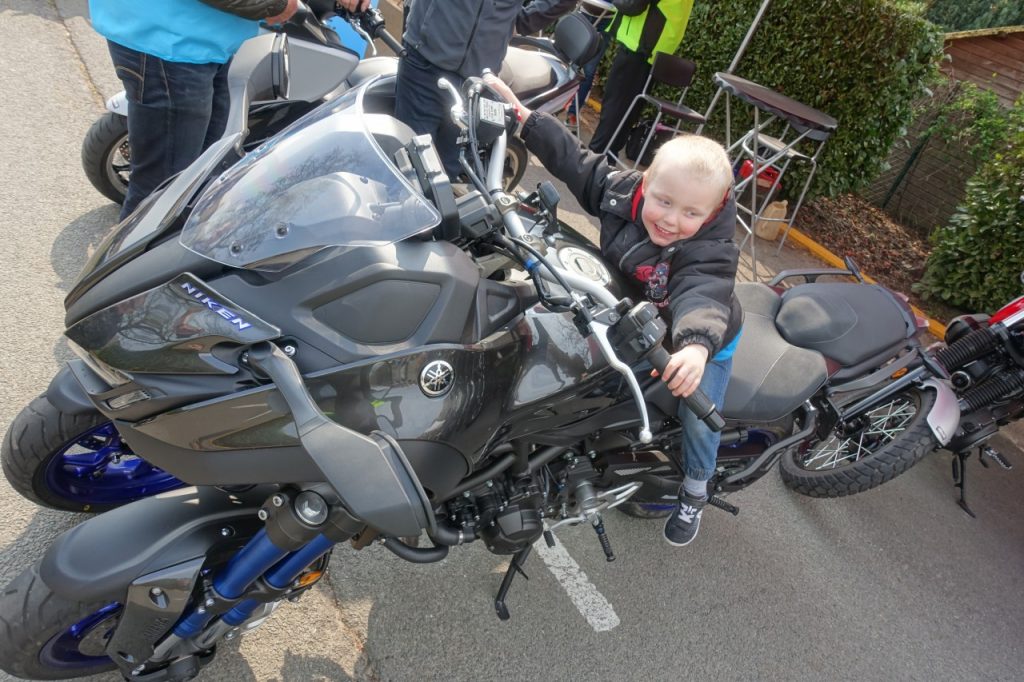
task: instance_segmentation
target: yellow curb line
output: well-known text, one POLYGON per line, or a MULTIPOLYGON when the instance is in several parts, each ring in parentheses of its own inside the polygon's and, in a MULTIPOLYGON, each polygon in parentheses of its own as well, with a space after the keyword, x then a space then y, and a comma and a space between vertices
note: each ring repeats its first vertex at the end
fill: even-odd
MULTIPOLYGON (((819 259, 834 267, 845 268, 843 260, 805 234, 791 226, 787 238, 812 254, 819 259)), ((915 314, 927 320, 929 332, 940 340, 944 338, 946 329, 945 325, 929 316, 918 308, 912 305, 913 310, 915 314)), ((864 279, 870 283, 877 284, 875 280, 864 273, 864 279)))
POLYGON ((599 114, 600 114, 602 107, 600 100, 597 100, 592 97, 588 97, 586 104, 590 106, 593 109, 599 114))

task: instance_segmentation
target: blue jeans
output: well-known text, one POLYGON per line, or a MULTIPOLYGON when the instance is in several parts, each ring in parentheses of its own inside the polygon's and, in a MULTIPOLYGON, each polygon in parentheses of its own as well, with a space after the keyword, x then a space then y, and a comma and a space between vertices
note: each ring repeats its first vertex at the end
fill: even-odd
POLYGON ((443 77, 459 89, 464 79, 456 73, 447 71, 435 66, 414 49, 407 46, 407 55, 399 60, 396 85, 395 117, 410 127, 417 135, 428 134, 432 137, 445 170, 449 177, 454 179, 463 171, 458 161, 459 148, 457 144, 458 130, 450 120, 449 113, 453 102, 449 93, 437 87, 438 79, 443 77))
MULTIPOLYGON (((689 410, 680 399, 679 416, 682 426, 682 450, 685 475, 696 480, 708 481, 714 473, 720 441, 720 433, 712 431, 689 410)), ((724 360, 708 361, 699 387, 715 405, 721 409, 732 368, 732 356, 724 360)))
POLYGON ((107 41, 116 72, 125 88, 128 104, 128 132, 131 149, 131 174, 126 198, 121 211, 121 220, 132 213, 138 204, 167 179, 190 165, 204 149, 223 135, 228 115, 227 65, 218 63, 198 64, 171 62, 107 41))

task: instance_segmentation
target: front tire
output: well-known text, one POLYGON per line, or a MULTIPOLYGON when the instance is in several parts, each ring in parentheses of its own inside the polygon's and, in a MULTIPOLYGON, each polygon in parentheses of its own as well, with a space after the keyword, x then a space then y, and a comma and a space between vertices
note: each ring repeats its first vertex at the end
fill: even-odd
POLYGON ((505 190, 510 192, 516 188, 521 182, 526 170, 528 163, 529 155, 524 143, 517 138, 511 137, 507 142, 503 180, 505 190))
POLYGON ((780 459, 780 473, 786 485, 797 492, 813 497, 839 497, 855 494, 877 487, 903 473, 937 446, 937 442, 927 423, 927 417, 935 404, 936 396, 933 391, 914 388, 899 394, 855 419, 835 424, 828 432, 805 448, 790 448, 780 459))
POLYGON ((116 664, 102 652, 120 617, 121 604, 108 602, 82 603, 66 599, 53 592, 40 578, 38 563, 24 571, 0 592, 0 668, 19 678, 49 680, 87 676, 116 669, 116 664))
POLYGON ((128 142, 127 117, 111 112, 107 112, 93 123, 86 135, 82 145, 81 158, 84 171, 89 181, 100 193, 117 204, 124 204, 130 172, 130 148, 128 142))
POLYGON ((24 408, 11 425, 0 449, 0 460, 6 478, 18 493, 37 504, 57 509, 81 512, 100 512, 182 486, 179 480, 136 456, 122 440, 112 422, 96 410, 74 415, 55 407, 43 394, 24 408))

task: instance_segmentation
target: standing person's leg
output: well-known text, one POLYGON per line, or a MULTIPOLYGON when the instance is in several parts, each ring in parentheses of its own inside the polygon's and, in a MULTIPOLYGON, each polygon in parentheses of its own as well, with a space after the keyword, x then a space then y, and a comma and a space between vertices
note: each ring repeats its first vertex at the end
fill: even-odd
POLYGON ((417 134, 429 134, 433 138, 446 172, 451 177, 456 177, 462 171, 458 161, 457 130, 448 117, 452 103, 449 94, 437 87, 438 78, 444 77, 457 87, 461 87, 462 79, 458 75, 435 67, 414 49, 408 47, 406 56, 400 59, 397 73, 395 115, 398 119, 409 126, 417 134))
POLYGON ((213 79, 213 89, 211 109, 211 113, 207 130, 202 149, 204 151, 212 144, 223 137, 230 109, 230 97, 227 82, 227 77, 230 62, 220 66, 213 79))
MULTIPOLYGON (((608 144, 634 98, 642 92, 651 66, 645 58, 620 45, 605 82, 600 119, 588 149, 600 154, 608 144)), ((611 152, 616 153, 623 147, 632 121, 639 115, 639 108, 635 108, 610 148, 611 152)))
MULTIPOLYGON (((583 76, 578 93, 578 99, 580 107, 584 105, 591 89, 599 66, 610 43, 611 36, 604 30, 611 21, 607 19, 600 21, 596 28, 599 32, 601 46, 597 54, 593 59, 583 66, 583 76)), ((576 114, 575 102, 570 105, 569 113, 576 114)))
MULTIPOLYGON (((680 420, 683 428, 682 445, 685 478, 679 493, 679 504, 667 521, 664 530, 665 540, 675 546, 687 546, 697 535, 703 510, 707 500, 707 482, 714 473, 720 441, 720 434, 711 430, 701 421, 680 401, 680 420)), ((708 362, 699 387, 715 405, 722 406, 732 366, 732 357, 725 360, 708 362)))
POLYGON ((186 167, 200 154, 209 129, 213 95, 213 81, 220 64, 187 64, 170 62, 108 42, 116 72, 125 87, 128 104, 128 126, 131 149, 131 173, 127 195, 121 211, 121 219, 127 217, 145 197, 169 177, 186 167))

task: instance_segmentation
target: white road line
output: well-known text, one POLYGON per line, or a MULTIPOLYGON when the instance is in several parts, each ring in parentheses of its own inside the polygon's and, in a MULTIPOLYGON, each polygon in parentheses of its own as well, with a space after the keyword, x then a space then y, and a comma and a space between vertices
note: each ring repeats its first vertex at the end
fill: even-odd
POLYGON ((548 547, 543 539, 538 540, 534 545, 535 550, 564 589, 576 607, 595 631, 608 631, 619 625, 620 621, 612 606, 589 580, 586 575, 560 542, 556 539, 555 547, 548 547))

